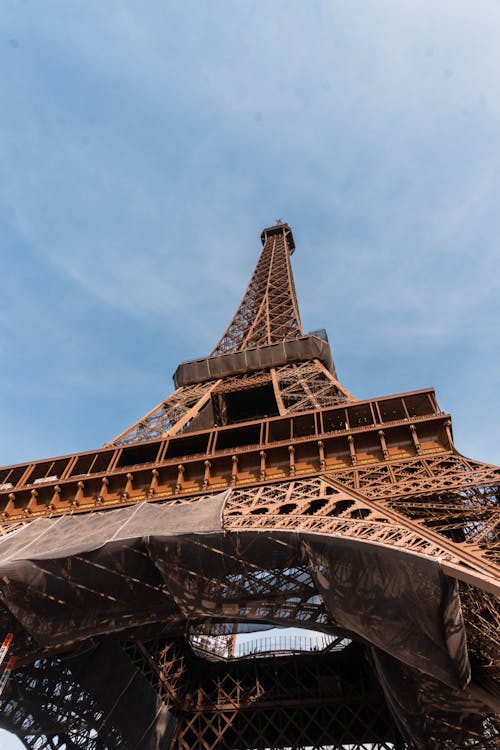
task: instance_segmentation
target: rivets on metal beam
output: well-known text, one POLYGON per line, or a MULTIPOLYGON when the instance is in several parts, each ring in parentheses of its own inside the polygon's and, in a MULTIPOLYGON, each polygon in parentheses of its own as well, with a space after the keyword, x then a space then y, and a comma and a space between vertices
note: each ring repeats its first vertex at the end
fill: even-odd
POLYGON ((185 468, 182 464, 179 464, 177 468, 178 468, 178 473, 176 485, 175 490, 177 494, 181 492, 184 480, 184 476, 185 468))
POLYGON ((288 447, 289 457, 289 472, 290 476, 295 476, 295 449, 293 445, 289 445, 288 447))
POLYGON ((421 450, 421 444, 420 444, 417 432, 415 425, 411 424, 413 425, 410 425, 410 429, 412 437, 417 454, 420 454, 421 450))
POLYGON ((356 465, 357 461, 357 457, 356 455, 354 439, 352 435, 348 435, 348 439, 350 454, 352 465, 356 465))
POLYGON ((385 434, 383 430, 379 430, 378 433, 383 454, 385 460, 389 459, 389 454, 385 438, 385 434))
POLYGON ((208 459, 204 461, 204 473, 203 488, 205 491, 208 487, 210 483, 210 477, 211 463, 208 459))
POLYGON ((38 496, 38 492, 36 489, 32 489, 30 493, 30 499, 27 506, 24 509, 24 513, 27 515, 31 515, 33 511, 31 506, 36 505, 38 496))
POLYGON ((153 498, 156 493, 158 485, 158 481, 159 473, 157 469, 153 469, 152 472, 152 476, 150 486, 148 492, 148 497, 149 499, 153 498))
POLYGON ((238 477, 238 458, 235 454, 232 457, 232 467, 231 480, 231 484, 234 485, 237 483, 238 477))
POLYGON ((78 488, 74 498, 71 504, 76 507, 78 507, 83 499, 84 497, 84 488, 85 486, 83 481, 79 481, 77 484, 77 488, 78 488))
POLYGON ((132 492, 133 488, 133 476, 130 472, 126 476, 127 481, 126 482, 125 488, 122 494, 123 499, 128 499, 130 496, 132 492))
POLYGON ((317 444, 318 444, 319 453, 320 469, 323 470, 326 468, 325 454, 324 447, 324 443, 321 439, 317 444))
POLYGON ((108 493, 108 489, 109 481, 106 477, 102 477, 100 492, 96 500, 97 503, 104 503, 106 499, 108 493))
POLYGON ((60 502, 61 488, 59 485, 55 485, 51 500, 47 503, 46 507, 49 512, 55 510, 59 506, 60 502))
POLYGON ((262 481, 265 480, 266 476, 266 452, 264 451, 260 451, 260 478, 262 481))

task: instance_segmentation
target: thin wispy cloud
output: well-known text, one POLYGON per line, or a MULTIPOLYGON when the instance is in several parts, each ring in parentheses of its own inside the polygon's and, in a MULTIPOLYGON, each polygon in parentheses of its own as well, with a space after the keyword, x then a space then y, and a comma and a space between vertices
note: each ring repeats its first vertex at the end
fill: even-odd
POLYGON ((360 397, 435 385, 441 406, 453 412, 456 443, 465 454, 500 463, 499 329, 500 145, 500 6, 496 0, 430 2, 295 0, 220 0, 138 4, 122 0, 47 0, 43 3, 4 1, 0 18, 0 220, 2 271, 0 326, 1 459, 3 464, 98 446, 140 416, 172 389, 171 374, 180 360, 207 354, 225 328, 245 288, 258 255, 260 230, 280 216, 292 224, 297 246, 293 261, 305 329, 327 326, 341 379, 360 397))
MULTIPOLYGON (((135 418, 170 387, 170 375, 179 360, 207 353, 224 328, 245 287, 258 253, 260 228, 280 217, 291 221, 296 237, 295 269, 305 328, 328 327, 340 369, 358 395, 437 383, 444 390, 472 391, 470 361, 493 379, 497 360, 492 343, 498 330, 497 269, 500 79, 496 38, 500 10, 495 2, 485 2, 477 14, 467 4, 395 3, 236 3, 229 14, 224 3, 154 3, 144 9, 125 2, 63 4, 54 0, 40 13, 32 3, 8 3, 1 20, 0 63, 9 74, 2 77, 0 212, 7 232, 1 250, 14 269, 1 317, 2 381, 17 384, 5 389, 4 415, 22 433, 27 425, 16 417, 30 402, 29 419, 38 419, 35 403, 44 402, 41 419, 52 439, 24 443, 27 455, 94 446, 135 418), (74 406, 69 426, 66 406, 52 394, 62 388, 74 406)), ((484 458, 497 456, 492 428, 482 441, 484 458)), ((457 419, 472 408, 462 397, 453 404, 457 419)), ((27 457, 6 447, 5 462, 27 457)))

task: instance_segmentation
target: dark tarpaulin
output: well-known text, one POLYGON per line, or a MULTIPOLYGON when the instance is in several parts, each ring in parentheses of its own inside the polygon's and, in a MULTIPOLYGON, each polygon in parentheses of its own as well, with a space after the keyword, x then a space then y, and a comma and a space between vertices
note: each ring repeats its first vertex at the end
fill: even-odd
POLYGON ((420 750, 431 748, 450 748, 481 747, 477 740, 496 738, 495 748, 500 746, 500 737, 498 733, 498 726, 485 707, 485 703, 476 695, 474 689, 456 690, 444 685, 436 680, 406 665, 379 649, 371 648, 371 659, 379 682, 383 690, 389 707, 403 735, 412 739, 412 746, 420 750), (453 726, 453 735, 449 732, 453 726), (476 737, 473 744, 471 737, 476 737))
POLYGON ((151 750, 168 750, 177 723, 175 718, 161 702, 155 691, 118 644, 110 640, 100 644, 91 655, 68 661, 73 677, 94 697, 104 714, 103 721, 118 727, 129 747, 151 750))
POLYGON ((417 554, 409 554, 401 549, 347 539, 331 539, 323 537, 319 540, 311 537, 307 544, 311 566, 316 581, 332 619, 344 628, 358 634, 375 646, 396 657, 402 662, 436 678, 453 688, 464 688, 470 680, 470 668, 467 652, 465 632, 456 582, 442 575, 438 560, 417 554))
POLYGON ((228 492, 224 492, 213 496, 189 503, 167 504, 142 502, 135 505, 113 510, 86 514, 64 515, 54 518, 38 518, 11 534, 0 538, 0 566, 13 562, 27 560, 58 559, 94 550, 114 541, 139 539, 150 534, 165 536, 190 533, 220 531, 222 527, 222 513, 228 492))
POLYGON ((317 336, 311 335, 291 340, 231 353, 180 363, 173 377, 176 388, 209 381, 236 375, 241 375, 260 370, 273 368, 296 362, 311 361, 318 358, 335 376, 335 369, 329 344, 317 336))
POLYGON ((160 625, 165 636, 183 635, 189 623, 211 619, 218 621, 293 625, 357 636, 377 650, 452 689, 464 688, 470 677, 463 621, 456 585, 442 574, 439 561, 402 550, 370 543, 310 533, 259 531, 224 532, 222 515, 227 492, 187 503, 145 503, 117 510, 37 520, 0 541, 0 596, 3 606, 35 642, 48 648, 107 634, 134 633, 160 625))
POLYGON ((186 529, 210 531, 221 528, 225 493, 198 503, 169 506, 143 503, 127 508, 94 514, 63 516, 53 519, 38 519, 12 535, 0 541, 0 597, 9 611, 36 642, 47 647, 100 634, 115 633, 135 627, 165 622, 178 633, 184 620, 170 594, 164 587, 164 582, 148 551, 148 533, 153 532, 173 536, 184 533, 186 529))

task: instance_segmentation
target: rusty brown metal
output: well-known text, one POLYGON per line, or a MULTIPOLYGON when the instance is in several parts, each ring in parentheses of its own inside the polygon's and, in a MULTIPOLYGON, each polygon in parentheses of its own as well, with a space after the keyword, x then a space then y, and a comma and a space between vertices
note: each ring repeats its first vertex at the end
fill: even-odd
MULTIPOLYGON (((260 481, 263 449, 266 453, 266 479, 272 480, 327 471, 339 476, 347 485, 356 487, 372 485, 379 479, 379 493, 383 496, 389 491, 388 479, 408 465, 407 471, 415 486, 417 465, 424 465, 434 455, 449 457, 451 464, 445 485, 464 486, 471 480, 463 474, 464 459, 458 459, 460 468, 452 472, 455 451, 446 428, 450 416, 439 412, 432 389, 352 403, 343 402, 327 407, 297 411, 289 395, 289 407, 283 416, 269 417, 179 434, 176 429, 189 415, 189 411, 182 414, 168 435, 160 439, 115 445, 94 451, 8 467, 0 469, 0 512, 4 520, 91 510, 98 503, 102 506, 117 506, 143 499, 163 499, 206 492, 205 462, 210 459, 211 467, 209 485, 215 492, 233 485, 250 485, 260 481), (238 458, 238 470, 233 472, 233 455, 238 458), (182 464, 183 470, 180 483, 178 467, 182 464), (387 467, 388 475, 382 474, 382 466, 387 467), (289 450, 293 445, 293 462, 289 450)), ((200 400, 211 394, 239 392, 242 382, 217 382, 208 386, 200 400)), ((490 482, 496 475, 497 469, 485 465, 476 475, 476 481, 490 482)), ((270 376, 249 379, 251 387, 273 382, 270 376)), ((326 400, 322 382, 315 395, 316 401, 326 400)))
MULTIPOLYGON (((487 749, 499 746, 500 640, 500 468, 463 457, 454 446, 450 415, 441 411, 432 388, 357 401, 322 361, 301 359, 183 386, 99 450, 0 468, 0 531, 5 541, 37 520, 98 514, 142 503, 189 506, 226 490, 222 529, 227 536, 255 535, 281 543, 290 536, 344 540, 355 545, 374 545, 388 554, 394 549, 435 563, 446 582, 460 592, 460 621, 466 635, 472 675, 469 685, 451 689, 427 673, 375 650, 372 644, 337 626, 305 569, 269 570, 238 561, 215 546, 197 544, 199 553, 224 558, 228 567, 240 565, 247 573, 230 573, 223 583, 205 571, 194 576, 200 591, 228 586, 249 619, 278 624, 300 624, 347 639, 351 645, 338 653, 234 658, 235 625, 220 618, 186 619, 186 637, 173 638, 166 621, 164 636, 146 628, 120 638, 124 668, 140 682, 169 729, 162 748, 215 750, 226 748, 406 748, 487 749), (209 643, 214 634, 222 639, 220 649, 207 661, 192 644, 209 643), (245 597, 252 586, 263 595, 245 609, 245 597)), ((1 720, 31 748, 132 748, 124 728, 102 718, 95 694, 79 682, 63 658, 107 642, 97 631, 90 639, 68 639, 67 644, 29 644, 17 670, 18 687, 1 707, 1 720), (68 716, 80 705, 77 744, 67 733, 68 716), (51 716, 52 733, 43 729, 42 715, 33 708, 38 699, 51 716), (74 699, 53 699, 55 691, 74 699)), ((248 350, 303 338, 290 260, 295 245, 289 225, 280 223, 262 232, 262 252, 240 307, 210 357, 238 353, 238 368, 248 350)), ((392 581, 379 582, 390 590, 392 581)))
POLYGON ((292 233, 288 224, 284 223, 265 229, 262 234, 263 249, 243 299, 229 326, 212 352, 212 356, 223 353, 240 351, 246 348, 262 346, 296 338, 303 335, 290 260, 290 256, 295 246, 292 233))

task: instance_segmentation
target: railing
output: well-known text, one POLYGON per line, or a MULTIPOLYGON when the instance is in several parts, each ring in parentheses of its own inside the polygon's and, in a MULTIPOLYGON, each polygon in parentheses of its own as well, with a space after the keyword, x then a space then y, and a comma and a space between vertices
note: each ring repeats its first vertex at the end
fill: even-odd
POLYGON ((239 658, 252 655, 253 656, 273 654, 283 654, 309 652, 330 651, 338 651, 343 649, 348 642, 347 639, 318 633, 314 635, 277 635, 258 638, 245 641, 237 642, 234 649, 233 658, 239 658))
POLYGON ((345 638, 318 633, 309 635, 285 635, 281 634, 257 638, 236 642, 231 651, 231 637, 223 636, 191 636, 191 642, 196 651, 202 652, 211 658, 234 659, 239 659, 251 656, 254 657, 274 655, 286 655, 304 653, 340 651, 351 642, 345 638))
POLYGON ((189 497, 291 476, 304 476, 325 471, 355 471, 369 464, 380 464, 395 458, 415 458, 421 454, 450 452, 453 446, 448 415, 437 416, 433 391, 427 390, 358 403, 347 407, 332 407, 232 426, 213 428, 203 432, 191 433, 39 461, 0 469, 0 520, 9 522, 22 518, 99 510, 150 500, 167 500, 183 496, 189 497), (395 453, 395 448, 405 444, 404 454, 395 453))

